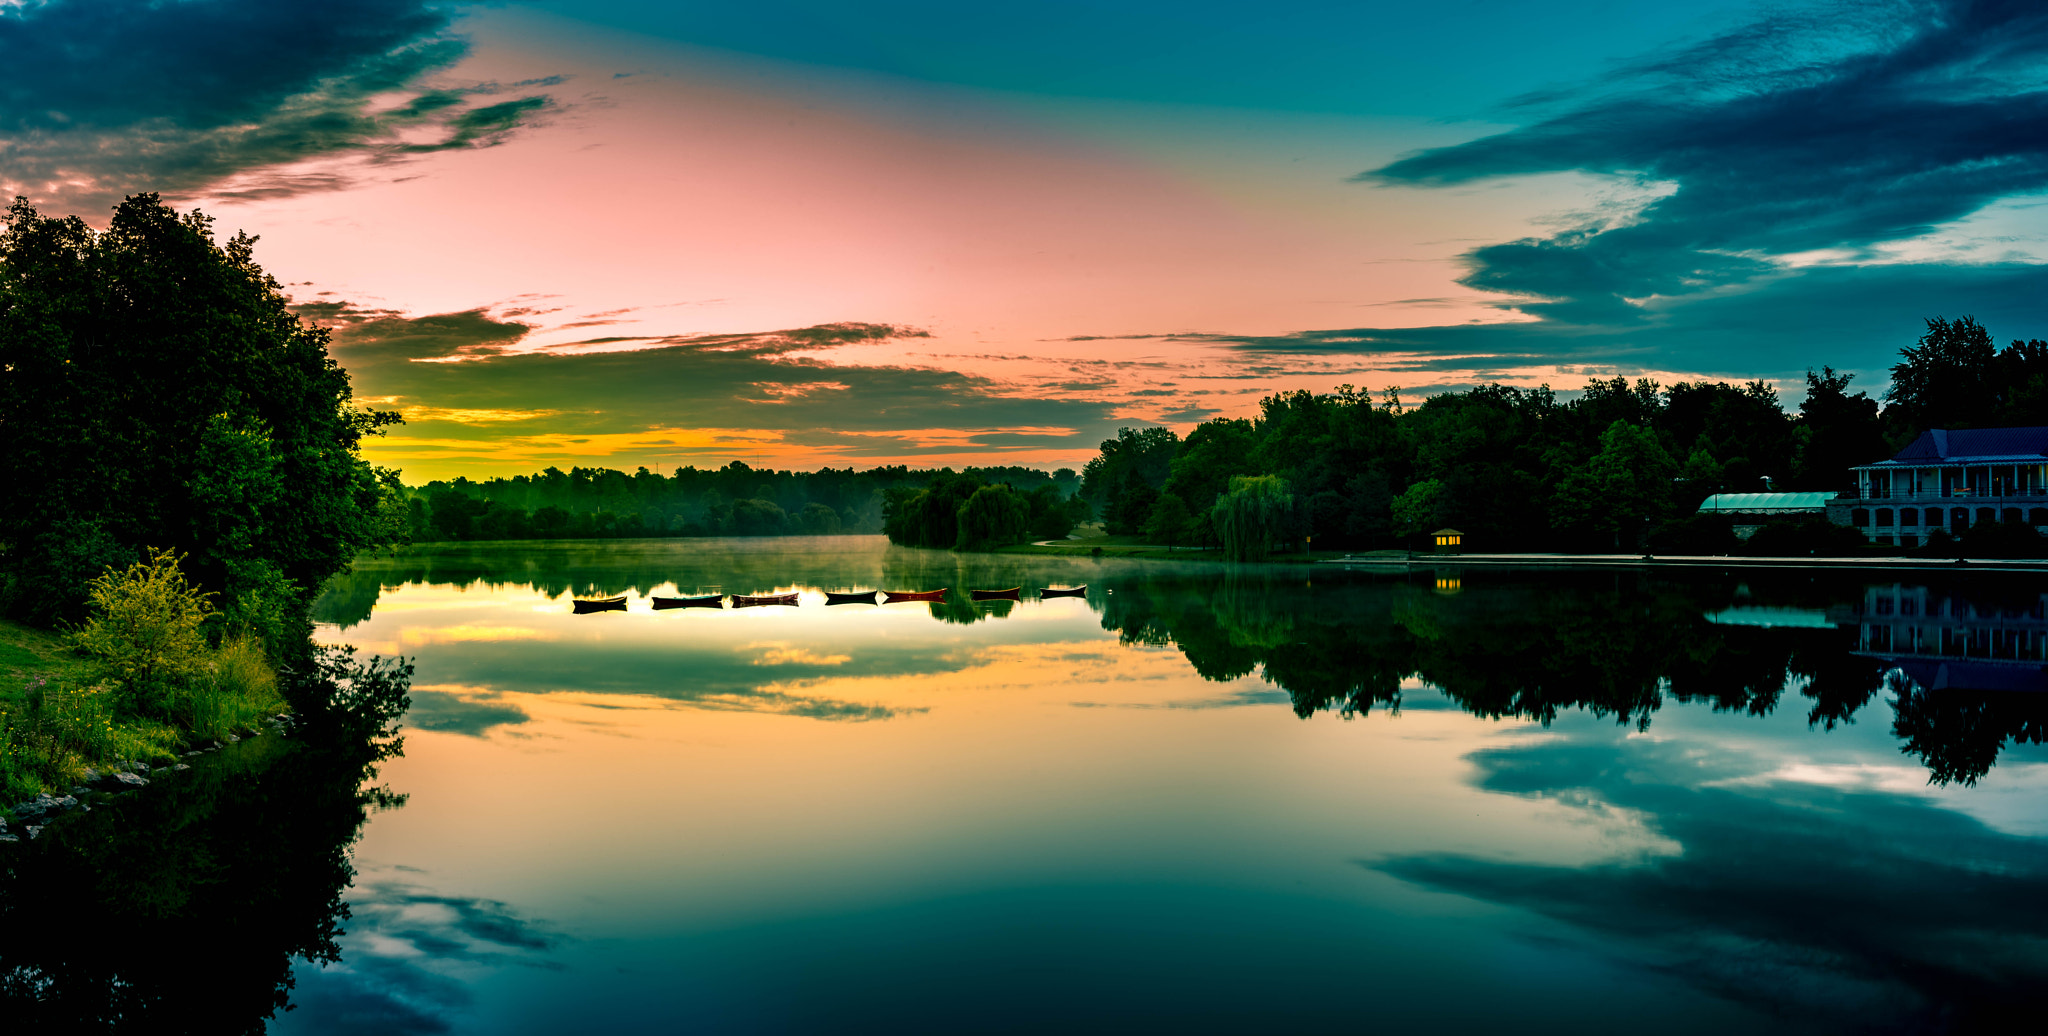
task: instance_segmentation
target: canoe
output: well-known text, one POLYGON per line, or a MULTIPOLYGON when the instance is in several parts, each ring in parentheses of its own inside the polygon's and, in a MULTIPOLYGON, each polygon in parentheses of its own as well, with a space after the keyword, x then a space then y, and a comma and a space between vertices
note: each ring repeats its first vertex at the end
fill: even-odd
POLYGON ((851 604, 867 604, 872 605, 877 603, 876 597, 877 591, 872 590, 863 592, 839 592, 825 591, 826 605, 851 604))
POLYGON ((797 606, 799 594, 793 592, 779 595, 731 595, 735 608, 778 605, 787 606, 797 606))
POLYGON ((943 602, 948 591, 947 587, 938 590, 917 592, 907 591, 883 591, 884 603, 915 602, 943 602))
POLYGON ((1040 598, 1051 598, 1068 597, 1085 598, 1087 593, 1087 585, 1077 587, 1065 588, 1043 588, 1040 592, 1040 598))
POLYGON ((688 597, 666 597, 656 596, 652 598, 654 610, 662 610, 682 608, 722 608, 723 594, 688 597))
POLYGON ((973 601, 1019 600, 1021 586, 998 590, 970 590, 970 596, 973 601))
POLYGON ((627 598, 623 595, 610 598, 591 600, 580 599, 572 600, 573 611, 576 615, 604 611, 627 611, 627 598))

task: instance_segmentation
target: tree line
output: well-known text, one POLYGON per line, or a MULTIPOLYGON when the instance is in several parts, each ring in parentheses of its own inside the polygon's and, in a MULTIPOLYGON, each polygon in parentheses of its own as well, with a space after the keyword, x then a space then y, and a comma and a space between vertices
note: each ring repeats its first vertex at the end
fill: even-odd
MULTIPOLYGON (((1081 497, 1100 511, 1108 532, 1163 543, 1220 547, 1230 558, 1255 559, 1274 549, 1416 547, 1435 528, 1456 527, 1469 545, 1491 550, 1713 549, 1733 544, 1726 520, 1694 514, 1710 493, 1779 490, 1835 491, 1851 484, 1850 467, 1888 457, 1927 429, 2048 424, 2048 341, 2015 341, 2001 351, 1974 318, 1929 320, 1919 342, 1904 349, 1882 401, 1850 388, 1854 376, 1826 368, 1807 372, 1805 398, 1789 413, 1773 386, 1760 380, 1740 384, 1593 378, 1574 399, 1560 401, 1548 386, 1527 390, 1497 384, 1435 395, 1409 407, 1391 388, 1378 400, 1348 385, 1328 394, 1299 391, 1266 397, 1256 417, 1211 419, 1181 437, 1167 428, 1121 429, 1083 469, 1081 497)), ((1792 532, 1772 534, 1797 554, 1852 534, 1812 521, 1792 532)))
MULTIPOLYGON (((551 466, 538 474, 474 481, 465 478, 430 482, 406 493, 408 528, 414 541, 623 537, 819 535, 884 532, 894 500, 940 485, 999 486, 1023 499, 1068 502, 1080 488, 1079 476, 1070 468, 1053 472, 1014 466, 931 470, 889 465, 865 470, 825 468, 814 472, 758 469, 734 460, 721 468, 679 467, 668 477, 641 467, 631 475, 612 469, 572 467, 567 473, 551 466)), ((955 546, 950 535, 941 546, 955 546)))

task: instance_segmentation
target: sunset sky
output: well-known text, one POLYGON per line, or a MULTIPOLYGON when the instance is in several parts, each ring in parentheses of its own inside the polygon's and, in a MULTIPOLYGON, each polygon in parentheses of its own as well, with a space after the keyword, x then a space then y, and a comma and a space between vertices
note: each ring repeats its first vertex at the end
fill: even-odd
POLYGON ((2048 335, 2048 5, 2032 2, 1789 3, 1451 0, 1443 3, 637 3, 614 0, 474 6, 371 0, 284 5, 264 0, 0 0, 0 190, 100 224, 121 195, 150 190, 262 237, 257 254, 312 320, 328 326, 361 400, 406 412, 407 424, 368 450, 408 480, 519 474, 550 466, 994 464, 1077 465, 1114 429, 1248 415, 1273 390, 1400 387, 1406 399, 1487 382, 1575 389, 1590 375, 1774 379, 1796 405, 1807 367, 1852 369, 1872 392, 1927 317, 1974 314, 2001 340, 2048 335))

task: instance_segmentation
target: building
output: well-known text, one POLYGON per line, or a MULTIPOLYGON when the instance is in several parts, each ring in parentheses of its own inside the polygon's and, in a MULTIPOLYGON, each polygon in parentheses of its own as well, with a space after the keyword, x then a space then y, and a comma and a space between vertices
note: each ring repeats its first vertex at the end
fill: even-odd
POLYGON ((1746 540, 1765 523, 1773 519, 1804 515, 1818 517, 1829 516, 1829 506, 1836 494, 1829 492, 1763 492, 1759 493, 1721 493, 1710 496, 1699 505, 1699 513, 1729 515, 1733 520, 1733 532, 1739 539, 1746 540))
POLYGON ((1829 504, 1831 519, 1858 528, 1874 543, 1913 547, 1936 529, 1946 529, 1954 535, 1979 522, 2022 521, 2048 534, 2048 426, 1957 430, 1929 430, 1891 459, 1854 468, 1856 487, 1829 504))
POLYGON ((1432 533, 1435 549, 1439 553, 1457 553, 1461 551, 1463 532, 1450 528, 1442 528, 1432 533))

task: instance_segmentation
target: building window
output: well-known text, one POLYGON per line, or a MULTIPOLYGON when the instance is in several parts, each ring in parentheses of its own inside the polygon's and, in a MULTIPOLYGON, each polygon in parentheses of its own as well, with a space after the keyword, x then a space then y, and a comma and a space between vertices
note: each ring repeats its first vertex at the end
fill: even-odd
POLYGON ((1964 508, 1956 508, 1951 511, 1951 519, 1950 526, 1952 532, 1960 533, 1968 528, 1969 522, 1969 511, 1964 508))
POLYGON ((1894 512, 1888 508, 1881 508, 1876 511, 1876 524, 1880 527, 1888 528, 1893 526, 1894 512))
POLYGON ((2019 523, 2022 517, 2022 513, 2020 509, 2016 508, 2005 508, 2002 512, 2002 520, 2008 522, 2019 523))
POLYGON ((2029 511, 2028 524, 2039 526, 2048 525, 2048 508, 2034 508, 2029 511))
POLYGON ((1870 523, 1871 515, 1869 509, 1858 508, 1852 510, 1852 525, 1859 527, 1867 527, 1870 523))
POLYGON ((1909 508, 1901 510, 1900 515, 1899 524, 1902 526, 1914 526, 1919 524, 1919 514, 1916 509, 1909 508))
POLYGON ((1977 509, 1977 521, 1980 523, 1995 523, 1997 519, 1996 512, 1994 508, 1985 507, 1977 509))

